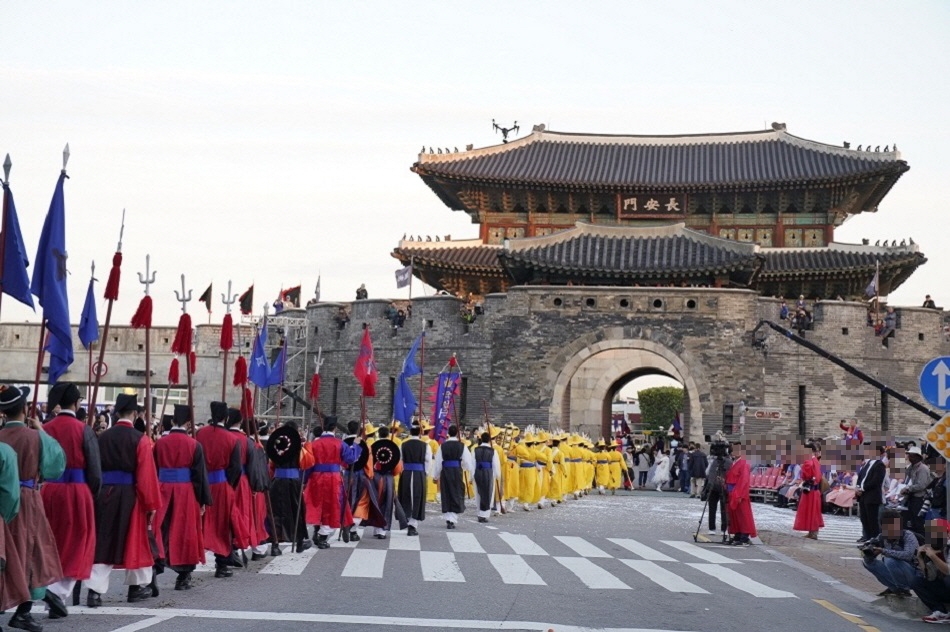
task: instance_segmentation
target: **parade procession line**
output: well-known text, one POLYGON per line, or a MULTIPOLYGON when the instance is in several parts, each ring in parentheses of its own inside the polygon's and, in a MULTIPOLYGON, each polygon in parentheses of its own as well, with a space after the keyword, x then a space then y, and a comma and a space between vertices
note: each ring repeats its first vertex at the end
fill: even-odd
POLYGON ((416 618, 335 614, 206 610, 168 608, 156 609, 126 607, 101 607, 93 609, 78 607, 71 610, 71 614, 151 617, 114 630, 113 632, 136 632, 175 619, 209 619, 224 620, 336 624, 351 625, 448 629, 465 629, 515 631, 544 631, 553 629, 557 632, 684 632, 657 628, 595 628, 546 622, 416 618))

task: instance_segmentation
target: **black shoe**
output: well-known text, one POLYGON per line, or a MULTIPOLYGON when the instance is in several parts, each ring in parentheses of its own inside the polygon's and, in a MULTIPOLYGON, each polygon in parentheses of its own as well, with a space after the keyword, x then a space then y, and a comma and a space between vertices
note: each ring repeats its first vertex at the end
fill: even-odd
POLYGON ((478 519, 477 519, 479 523, 486 523, 488 522, 488 518, 482 517, 478 517, 478 519))
POLYGON ((157 575, 153 574, 152 580, 147 587, 150 591, 150 597, 158 597, 160 592, 157 583, 157 575))
POLYGON ((412 526, 409 526, 407 530, 407 536, 418 536, 418 532, 416 528, 412 526))
POLYGON ((450 521, 446 521, 447 529, 455 529, 456 527, 455 523, 450 521))
MULTIPOLYGON (((228 566, 236 568, 242 568, 245 566, 242 562, 241 557, 239 557, 238 551, 232 551, 232 553, 226 558, 226 562, 228 566)), ((243 551, 241 553, 243 556, 243 551)))
POLYGON ((101 595, 91 589, 87 591, 87 597, 86 604, 88 608, 96 608, 102 606, 101 595))
POLYGON ((277 543, 272 543, 270 551, 270 556, 274 557, 282 555, 282 550, 277 543))
POLYGON ((69 614, 65 604, 61 598, 48 590, 43 600, 48 605, 49 619, 57 619, 66 617, 69 614))
POLYGON ((322 550, 330 548, 330 544, 329 544, 327 535, 319 535, 318 533, 316 544, 317 548, 322 550))
POLYGON ((260 554, 256 552, 252 552, 251 560, 254 561, 258 561, 262 559, 264 559, 269 556, 266 553, 262 554, 260 554))
POLYGON ((886 596, 890 595, 897 594, 897 593, 889 588, 888 588, 883 591, 877 594, 879 595, 876 596, 886 596))
POLYGON ((187 590, 191 589, 193 586, 190 572, 184 575, 181 575, 176 579, 175 588, 176 591, 187 590))
POLYGON ((130 603, 140 602, 150 598, 153 594, 149 586, 129 586, 127 600, 130 603))
POLYGON ((305 539, 296 544, 295 550, 297 553, 302 552, 312 548, 312 543, 310 539, 305 539))
POLYGON ((341 527, 340 532, 340 536, 345 544, 350 541, 350 529, 347 527, 341 527))
POLYGON ((32 614, 28 612, 21 614, 14 614, 8 625, 13 628, 25 630, 32 632, 42 632, 43 627, 33 619, 32 614))
POLYGON ((383 540, 387 539, 387 536, 384 534, 374 534, 374 538, 376 539, 383 540))
POLYGON ((896 595, 903 598, 906 597, 911 597, 912 595, 911 591, 907 589, 903 588, 896 590, 896 595))
POLYGON ((221 566, 217 566, 215 572, 215 578, 229 578, 233 576, 233 573, 227 565, 223 565, 221 566))
POLYGON ((361 538, 357 531, 353 530, 351 530, 349 534, 349 540, 352 542, 357 542, 361 540, 361 538))

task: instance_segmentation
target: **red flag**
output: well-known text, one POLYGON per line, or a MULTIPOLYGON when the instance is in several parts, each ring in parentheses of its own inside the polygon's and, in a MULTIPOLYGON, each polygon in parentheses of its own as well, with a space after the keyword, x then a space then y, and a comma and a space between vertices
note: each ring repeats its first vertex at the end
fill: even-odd
POLYGON ((190 373, 193 375, 196 373, 196 352, 192 351, 188 353, 190 373))
POLYGON ((378 370, 375 362, 373 346, 370 336, 369 327, 365 328, 361 342, 359 354, 354 369, 354 375, 362 386, 363 395, 367 397, 375 397, 376 393, 376 384, 378 377, 378 370))
POLYGON ((253 307, 254 284, 251 285, 239 298, 239 304, 240 310, 243 315, 248 315, 252 313, 253 307))
POLYGON ((309 393, 309 397, 311 401, 315 401, 319 398, 320 380, 320 375, 316 372, 312 377, 310 385, 309 393))
POLYGON ((224 318, 220 339, 220 348, 224 351, 230 351, 233 346, 233 320, 231 314, 227 313, 224 318))
POLYGON ((152 323, 152 300, 150 296, 146 295, 142 299, 132 319, 131 324, 132 328, 150 328, 152 323))

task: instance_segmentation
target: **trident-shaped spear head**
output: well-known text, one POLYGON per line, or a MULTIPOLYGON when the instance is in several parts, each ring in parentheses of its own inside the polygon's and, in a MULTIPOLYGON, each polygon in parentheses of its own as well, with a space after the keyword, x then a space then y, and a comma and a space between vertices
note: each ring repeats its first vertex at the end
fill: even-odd
POLYGON ((62 171, 65 173, 70 154, 69 144, 67 143, 63 151, 63 166, 62 171))
POLYGON ((96 265, 94 259, 91 263, 91 279, 94 281, 98 281, 95 277, 95 269, 96 265))
POLYGON ((3 163, 4 177, 4 184, 9 185, 9 176, 12 165, 12 161, 8 152, 3 163))
POLYGON ((222 293, 222 302, 226 307, 226 313, 230 314, 231 310, 231 306, 237 301, 239 295, 235 292, 232 296, 232 282, 230 279, 228 282, 228 289, 226 294, 222 293))
POLYGON ((124 226, 126 210, 127 209, 123 208, 122 213, 122 218, 120 228, 120 234, 117 248, 117 252, 122 252, 122 246, 124 231, 124 226))
POLYGON ((177 289, 174 291, 178 302, 182 303, 182 312, 183 314, 187 313, 187 303, 192 300, 192 290, 186 290, 185 275, 181 274, 181 280, 182 290, 180 295, 177 289))
POLYGON ((314 359, 315 363, 315 373, 318 374, 320 373, 320 370, 323 363, 322 354, 322 346, 318 348, 318 356, 314 359))
POLYGON ((146 270, 144 276, 140 271, 137 274, 139 282, 145 286, 145 294, 147 297, 150 293, 150 285, 155 283, 157 271, 150 271, 150 255, 146 254, 146 270))

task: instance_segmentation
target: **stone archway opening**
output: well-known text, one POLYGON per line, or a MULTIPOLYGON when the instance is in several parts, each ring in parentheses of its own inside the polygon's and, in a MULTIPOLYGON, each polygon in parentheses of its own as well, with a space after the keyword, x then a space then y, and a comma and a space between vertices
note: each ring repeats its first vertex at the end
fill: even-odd
MULTIPOLYGON (((608 437, 612 435, 614 428, 613 423, 615 412, 627 417, 631 407, 630 402, 636 399, 638 391, 649 388, 671 386, 686 390, 686 386, 681 379, 669 372, 653 367, 639 367, 621 376, 609 387, 605 395, 603 407, 602 435, 608 437)), ((684 391, 684 403, 689 401, 684 391)))

